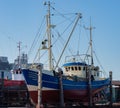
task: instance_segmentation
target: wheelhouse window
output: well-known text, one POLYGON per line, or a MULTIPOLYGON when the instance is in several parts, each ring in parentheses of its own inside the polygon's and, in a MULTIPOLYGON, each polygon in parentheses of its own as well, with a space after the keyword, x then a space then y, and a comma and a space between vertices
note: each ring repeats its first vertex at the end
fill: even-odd
POLYGON ((80 71, 81 69, 80 65, 79 67, 78 67, 80 71))
POLYGON ((83 70, 85 70, 85 67, 83 67, 83 70))
POLYGON ((70 71, 71 67, 65 67, 66 72, 70 71))
POLYGON ((64 68, 67 70, 65 71, 68 71, 68 67, 64 68))
POLYGON ((76 72, 78 70, 76 66, 75 68, 76 72))
POLYGON ((74 67, 71 67, 72 72, 74 69, 74 67))

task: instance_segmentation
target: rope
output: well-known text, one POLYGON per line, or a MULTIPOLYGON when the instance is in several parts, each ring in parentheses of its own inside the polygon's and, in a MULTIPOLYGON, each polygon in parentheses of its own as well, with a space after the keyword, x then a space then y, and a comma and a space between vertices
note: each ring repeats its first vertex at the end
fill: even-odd
POLYGON ((44 25, 43 21, 44 23, 45 18, 43 18, 42 22, 38 30, 38 32, 37 32, 32 44, 29 51, 28 52, 28 56, 30 56, 30 55, 33 50, 35 46, 38 41, 39 37, 40 39, 40 33, 42 32, 39 32, 43 30, 41 30, 42 28, 43 23, 44 25))

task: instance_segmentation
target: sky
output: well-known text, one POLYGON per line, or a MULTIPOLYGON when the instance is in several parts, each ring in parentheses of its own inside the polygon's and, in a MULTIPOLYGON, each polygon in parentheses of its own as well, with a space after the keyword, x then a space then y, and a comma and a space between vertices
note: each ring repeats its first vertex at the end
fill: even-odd
MULTIPOLYGON (((96 51, 101 63, 104 68, 104 69, 108 74, 110 70, 111 71, 113 72, 113 79, 120 80, 120 71, 119 73, 120 67, 120 62, 119 64, 120 58, 120 50, 119 46, 120 40, 120 11, 119 13, 120 7, 120 0, 51 0, 53 7, 54 7, 62 13, 62 12, 67 13, 74 13, 78 12, 82 13, 82 18, 86 25, 88 26, 90 22, 90 17, 92 21, 92 26, 96 27, 93 31, 93 39, 96 47, 96 51)), ((17 46, 19 41, 22 42, 22 51, 28 52, 30 48, 34 38, 40 26, 40 22, 42 21, 42 16, 46 14, 46 7, 42 4, 46 1, 44 0, 0 0, 0 56, 7 56, 10 63, 14 61, 14 60, 18 54, 18 50, 17 46)))

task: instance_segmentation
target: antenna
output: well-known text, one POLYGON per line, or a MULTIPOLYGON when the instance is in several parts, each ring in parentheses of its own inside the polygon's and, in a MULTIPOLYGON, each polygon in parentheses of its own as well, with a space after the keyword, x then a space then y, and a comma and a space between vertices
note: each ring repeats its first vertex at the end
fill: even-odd
POLYGON ((86 27, 88 28, 84 27, 85 29, 90 31, 90 41, 91 53, 91 66, 94 65, 93 57, 93 53, 92 40, 92 30, 96 28, 94 27, 92 27, 91 22, 91 16, 90 19, 90 27, 86 27))

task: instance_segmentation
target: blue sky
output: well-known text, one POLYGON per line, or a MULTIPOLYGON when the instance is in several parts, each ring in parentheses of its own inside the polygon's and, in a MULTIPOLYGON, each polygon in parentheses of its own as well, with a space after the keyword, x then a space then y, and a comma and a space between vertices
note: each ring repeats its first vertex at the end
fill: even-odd
MULTIPOLYGON (((113 71, 113 79, 115 79, 120 80, 120 71, 119 73, 120 67, 120 62, 119 64, 120 58, 120 50, 119 46, 120 40, 120 11, 119 13, 120 7, 120 0, 52 0, 50 1, 54 4, 53 5, 59 12, 70 13, 78 12, 82 13, 83 18, 86 25, 88 26, 90 22, 90 16, 92 20, 92 24, 96 29, 93 30, 93 39, 95 44, 96 52, 99 58, 102 65, 107 73, 110 71, 113 71)), ((37 32, 39 27, 42 20, 42 16, 46 14, 46 8, 43 4, 45 0, 0 0, 0 56, 7 56, 9 61, 11 62, 15 59, 18 54, 17 44, 20 40, 22 43, 22 49, 27 52, 29 49, 37 32)))

